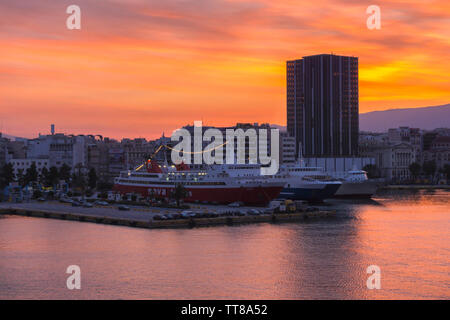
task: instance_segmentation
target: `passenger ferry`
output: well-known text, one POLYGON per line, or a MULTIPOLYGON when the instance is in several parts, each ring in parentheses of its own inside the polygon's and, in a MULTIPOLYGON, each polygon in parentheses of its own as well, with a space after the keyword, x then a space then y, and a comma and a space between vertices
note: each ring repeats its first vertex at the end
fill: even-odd
MULTIPOLYGON (((323 167, 305 167, 301 159, 295 164, 285 165, 281 165, 276 175, 266 175, 260 176, 269 181, 278 181, 284 183, 284 187, 277 198, 279 199, 303 200, 313 202, 319 202, 332 197, 342 185, 342 182, 335 179, 326 173, 323 167)), ((261 165, 257 164, 245 164, 240 165, 222 165, 228 168, 229 175, 236 177, 259 176, 261 172, 261 165)))
POLYGON ((319 167, 305 167, 300 160, 296 165, 291 165, 281 166, 277 176, 286 181, 284 189, 280 193, 279 198, 295 200, 304 200, 314 202, 318 202, 331 197, 336 193, 343 183, 326 174, 323 168, 319 167))
POLYGON ((189 166, 182 164, 176 166, 160 165, 154 160, 148 160, 146 165, 136 170, 122 171, 119 177, 115 178, 113 190, 123 194, 130 193, 139 193, 144 196, 154 195, 165 199, 170 199, 178 183, 184 186, 188 194, 184 201, 191 202, 226 204, 234 202, 241 202, 246 205, 259 206, 265 206, 279 195, 285 184, 285 181, 270 178, 254 173, 254 165, 215 165, 209 166, 205 169, 190 170, 189 166))
POLYGON ((366 171, 362 170, 354 169, 343 173, 338 172, 332 173, 333 177, 338 179, 338 180, 342 181, 342 186, 338 190, 335 195, 335 197, 360 198, 370 198, 376 191, 378 187, 378 182, 374 181, 368 179, 366 171))

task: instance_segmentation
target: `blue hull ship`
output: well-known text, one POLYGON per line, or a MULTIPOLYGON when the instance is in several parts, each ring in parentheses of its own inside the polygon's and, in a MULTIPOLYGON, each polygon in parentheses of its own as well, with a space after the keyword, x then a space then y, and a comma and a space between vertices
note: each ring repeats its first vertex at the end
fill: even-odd
POLYGON ((341 183, 321 183, 316 185, 310 184, 299 185, 294 187, 285 187, 281 192, 279 196, 280 199, 301 200, 310 201, 314 202, 317 201, 321 201, 325 199, 333 197, 337 191, 341 187, 341 183))
POLYGON ((286 181, 285 185, 279 196, 280 199, 303 200, 313 202, 319 202, 325 199, 333 197, 334 195, 342 185, 342 182, 329 176, 325 171, 324 168, 318 167, 308 167, 304 166, 300 155, 298 163, 280 166, 277 177, 286 181))

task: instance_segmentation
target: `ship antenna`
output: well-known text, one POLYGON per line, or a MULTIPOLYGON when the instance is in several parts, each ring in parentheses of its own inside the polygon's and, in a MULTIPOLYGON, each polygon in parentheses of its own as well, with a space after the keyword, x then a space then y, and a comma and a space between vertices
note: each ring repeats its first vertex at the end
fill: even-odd
MULTIPOLYGON (((164 165, 167 169, 169 167, 167 159, 167 153, 165 149, 164 152, 164 165)), ((167 147, 166 145, 163 146, 167 147)))
POLYGON ((298 163, 300 167, 303 167, 304 165, 304 161, 302 153, 302 144, 300 141, 299 146, 298 159, 298 163))
MULTIPOLYGON (((160 145, 155 152, 151 155, 149 157, 147 160, 148 162, 148 160, 152 160, 156 155, 163 147, 167 147, 164 145, 160 145)), ((145 166, 146 162, 144 162, 144 163, 135 168, 134 170, 137 171, 139 170, 145 166)))

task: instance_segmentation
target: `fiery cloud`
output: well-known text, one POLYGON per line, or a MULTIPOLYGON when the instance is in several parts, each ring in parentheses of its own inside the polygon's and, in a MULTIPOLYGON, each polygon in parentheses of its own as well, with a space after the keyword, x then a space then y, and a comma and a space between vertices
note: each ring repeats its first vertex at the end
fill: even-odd
POLYGON ((450 61, 447 54, 450 48, 450 4, 446 1, 380 1, 382 30, 367 30, 365 10, 370 3, 348 0, 284 1, 196 0, 176 1, 120 0, 34 1, 18 0, 14 1, 0 0, 0 119, 3 130, 15 135, 34 136, 38 130, 45 131, 51 122, 68 132, 83 132, 100 133, 114 137, 131 136, 154 137, 200 118, 207 124, 225 125, 237 122, 256 122, 285 123, 285 61, 316 53, 331 53, 359 56, 360 64, 360 112, 397 107, 411 107, 449 103, 450 61), (65 8, 74 2, 82 8, 82 30, 67 30, 65 8))

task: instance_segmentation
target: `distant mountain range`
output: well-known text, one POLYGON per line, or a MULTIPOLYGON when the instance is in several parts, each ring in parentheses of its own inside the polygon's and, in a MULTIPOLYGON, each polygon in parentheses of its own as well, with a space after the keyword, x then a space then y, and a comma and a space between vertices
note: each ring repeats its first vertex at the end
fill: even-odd
POLYGON ((429 130, 442 127, 450 127, 450 104, 445 105, 415 108, 399 109, 391 109, 383 111, 377 111, 365 113, 361 113, 359 116, 359 123, 360 131, 385 132, 390 128, 396 128, 401 126, 405 126, 429 130))
MULTIPOLYGON (((402 126, 431 130, 443 127, 450 127, 450 104, 444 105, 414 108, 396 109, 390 109, 382 111, 377 111, 365 113, 360 113, 359 118, 359 125, 360 131, 385 132, 390 128, 396 128, 402 126)), ((271 127, 279 129, 281 131, 285 131, 286 127, 281 125, 271 124, 271 127)))

